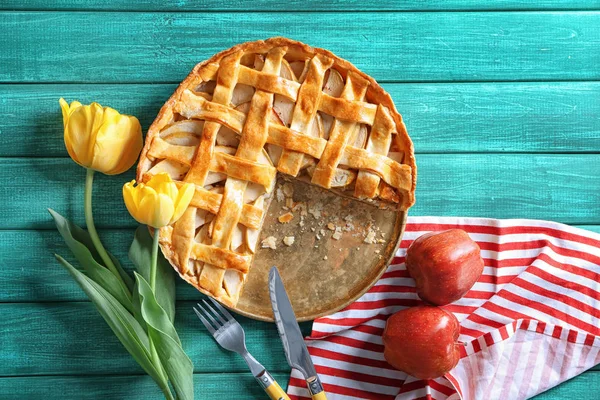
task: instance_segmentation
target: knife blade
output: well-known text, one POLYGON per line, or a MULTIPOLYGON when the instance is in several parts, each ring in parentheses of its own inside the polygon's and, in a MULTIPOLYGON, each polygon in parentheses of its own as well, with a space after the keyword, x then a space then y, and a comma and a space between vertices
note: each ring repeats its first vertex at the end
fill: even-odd
POLYGON ((269 292, 275 321, 281 339, 288 364, 293 368, 298 370, 304 377, 307 383, 308 388, 313 398, 325 399, 324 391, 305 343, 288 296, 280 276, 276 267, 272 267, 269 273, 269 292))

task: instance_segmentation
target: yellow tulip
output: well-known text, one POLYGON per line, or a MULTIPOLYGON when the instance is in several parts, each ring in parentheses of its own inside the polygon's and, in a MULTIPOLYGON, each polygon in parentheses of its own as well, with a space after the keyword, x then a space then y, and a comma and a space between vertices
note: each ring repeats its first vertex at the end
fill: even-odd
POLYGON ((189 183, 183 184, 179 189, 167 173, 160 173, 151 177, 147 184, 139 183, 136 187, 134 180, 128 183, 123 186, 123 195, 126 206, 130 214, 140 223, 157 228, 172 224, 178 220, 187 208, 193 197, 195 190, 194 185, 189 183))
POLYGON ((64 139, 67 150, 71 158, 81 166, 101 172, 108 175, 120 174, 131 168, 137 159, 142 148, 143 141, 140 123, 136 117, 124 115, 109 107, 103 107, 95 102, 89 105, 83 105, 75 100, 69 105, 62 97, 59 102, 62 110, 64 126, 64 139))

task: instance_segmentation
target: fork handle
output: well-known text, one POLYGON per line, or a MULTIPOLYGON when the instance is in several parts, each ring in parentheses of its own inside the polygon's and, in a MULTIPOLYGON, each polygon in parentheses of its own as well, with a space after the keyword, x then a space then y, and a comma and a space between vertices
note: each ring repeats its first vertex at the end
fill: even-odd
POLYGON ((265 369, 262 374, 256 377, 258 382, 268 395, 271 400, 290 400, 286 393, 274 379, 270 373, 265 369))

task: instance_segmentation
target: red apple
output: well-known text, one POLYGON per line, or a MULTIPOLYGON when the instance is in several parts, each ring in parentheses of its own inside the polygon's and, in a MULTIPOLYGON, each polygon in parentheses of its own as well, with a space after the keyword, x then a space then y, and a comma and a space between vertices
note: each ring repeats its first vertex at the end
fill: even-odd
POLYGON ((383 334, 384 356, 387 362, 394 367, 419 379, 432 379, 442 376, 456 366, 460 357, 459 349, 462 344, 456 341, 459 335, 459 323, 454 315, 438 307, 424 305, 405 309, 391 316, 388 320, 383 334))
POLYGON ((438 232, 432 232, 421 236, 414 241, 407 251, 406 266, 409 274, 416 282, 417 294, 425 301, 437 305, 445 305, 453 302, 464 296, 481 276, 484 266, 479 247, 464 230, 457 229, 438 232))

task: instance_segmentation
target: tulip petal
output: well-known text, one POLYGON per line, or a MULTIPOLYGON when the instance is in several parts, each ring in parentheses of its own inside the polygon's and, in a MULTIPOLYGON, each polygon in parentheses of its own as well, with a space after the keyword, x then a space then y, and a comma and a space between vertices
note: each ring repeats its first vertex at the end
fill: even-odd
POLYGON ((69 105, 62 97, 59 101, 63 115, 64 135, 65 145, 69 154, 74 161, 83 166, 110 175, 122 173, 131 168, 136 161, 143 146, 143 138, 139 121, 134 117, 120 114, 115 110, 109 107, 104 108, 98 103, 82 106, 80 102, 74 101, 69 105))
POLYGON ((141 126, 137 118, 130 116, 122 115, 120 122, 120 126, 122 126, 121 134, 123 138, 121 145, 122 150, 120 152, 118 160, 113 168, 105 173, 111 175, 123 173, 129 169, 134 165, 138 158, 143 146, 143 140, 141 126))
POLYGON ((113 157, 111 150, 107 149, 102 149, 98 151, 96 144, 98 136, 102 135, 103 124, 105 127, 105 115, 104 108, 99 104, 94 102, 88 106, 88 115, 90 128, 89 137, 87 144, 87 159, 92 169, 102 172, 104 172, 103 162, 98 163, 98 160, 102 160, 109 159, 113 157))
POLYGON ((59 101, 63 117, 64 134, 64 138, 65 146, 71 158, 77 163, 81 165, 78 159, 77 154, 74 149, 70 134, 69 123, 70 116, 73 111, 81 106, 81 102, 73 101, 70 106, 68 104, 62 97, 59 101))
POLYGON ((159 194, 152 190, 153 195, 147 195, 142 198, 140 204, 139 212, 146 222, 146 224, 158 229, 168 224, 174 212, 174 207, 173 203, 169 197, 165 195, 159 194))
POLYGON ((179 189, 178 195, 175 203, 174 213, 169 223, 171 224, 177 221, 183 214, 188 207, 192 199, 195 192, 195 185, 193 184, 187 183, 182 185, 179 189))
POLYGON ((66 127, 69 119, 69 111, 70 111, 68 103, 63 99, 65 98, 60 98, 59 101, 63 117, 63 126, 66 127))
POLYGON ((122 190, 123 194, 124 201, 127 209, 133 218, 137 220, 136 216, 138 209, 138 203, 136 200, 135 195, 137 191, 134 185, 136 180, 132 180, 132 181, 125 184, 124 185, 122 190))
POLYGON ((71 108, 68 121, 65 131, 65 143, 70 156, 77 163, 85 167, 91 167, 91 159, 88 151, 92 125, 91 112, 89 106, 79 106, 81 107, 71 108))
POLYGON ((153 176, 148 182, 148 185, 161 194, 167 195, 174 204, 176 200, 178 195, 178 189, 176 184, 172 180, 170 176, 167 173, 163 172, 153 176))
POLYGON ((159 173, 151 176, 150 180, 147 182, 148 186, 155 188, 159 186, 163 183, 167 183, 172 182, 172 178, 165 172, 161 172, 159 173))
POLYGON ((103 116, 102 124, 98 128, 95 138, 93 153, 93 168, 104 173, 109 173, 113 171, 119 162, 122 152, 127 150, 124 147, 124 142, 126 139, 124 135, 127 128, 126 126, 124 130, 120 123, 120 116, 113 110, 107 108, 103 116))

